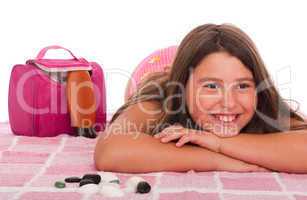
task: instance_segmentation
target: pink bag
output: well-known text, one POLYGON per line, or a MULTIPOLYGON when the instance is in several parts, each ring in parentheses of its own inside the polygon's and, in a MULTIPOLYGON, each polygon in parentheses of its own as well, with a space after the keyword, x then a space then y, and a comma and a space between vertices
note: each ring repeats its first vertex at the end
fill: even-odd
POLYGON ((87 61, 83 58, 78 58, 69 50, 59 46, 50 46, 41 50, 35 60, 29 60, 24 64, 15 65, 12 70, 10 80, 8 101, 9 117, 11 128, 14 134, 19 135, 43 137, 50 137, 65 133, 75 135, 73 129, 70 125, 70 116, 67 104, 65 75, 67 71, 83 70, 87 70, 91 73, 91 78, 93 82, 97 105, 96 106, 96 123, 94 128, 97 132, 104 130, 106 122, 106 95, 103 69, 96 63, 87 61), (49 49, 63 49, 69 52, 73 58, 71 59, 45 59, 44 56, 49 49))

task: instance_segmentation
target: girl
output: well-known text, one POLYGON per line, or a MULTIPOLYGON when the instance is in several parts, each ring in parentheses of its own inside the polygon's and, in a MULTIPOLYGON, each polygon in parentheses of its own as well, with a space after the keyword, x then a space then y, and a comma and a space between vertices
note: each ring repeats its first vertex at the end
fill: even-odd
POLYGON ((139 85, 138 89, 114 115, 107 129, 97 142, 94 156, 97 169, 101 170, 125 172, 180 171, 194 170, 199 171, 234 171, 238 172, 259 171, 278 171, 300 173, 307 173, 307 127, 302 116, 295 112, 281 97, 272 82, 261 58, 252 40, 237 27, 227 24, 218 25, 212 24, 205 24, 194 29, 185 37, 178 48, 175 58, 170 71, 166 70, 153 74, 139 85))

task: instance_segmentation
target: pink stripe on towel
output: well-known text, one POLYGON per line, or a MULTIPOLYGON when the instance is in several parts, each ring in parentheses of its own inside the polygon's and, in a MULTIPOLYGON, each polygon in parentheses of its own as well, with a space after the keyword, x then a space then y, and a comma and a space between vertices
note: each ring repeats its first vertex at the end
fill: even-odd
POLYGON ((224 194, 224 200, 292 200, 286 195, 265 195, 253 194, 249 195, 241 194, 224 194))
POLYGON ((295 199, 298 200, 307 200, 307 195, 305 196, 299 195, 295 195, 295 199))
POLYGON ((281 191, 281 187, 280 186, 274 178, 258 178, 254 177, 234 178, 227 178, 221 177, 221 182, 223 183, 224 189, 228 189, 245 190, 252 190, 271 191, 281 191))
POLYGON ((2 154, 2 159, 1 157, 0 163, 31 163, 35 164, 40 163, 44 163, 47 159, 49 155, 48 153, 44 153, 28 152, 7 151, 6 151, 5 150, 2 154))
POLYGON ((192 191, 190 192, 181 192, 169 193, 161 194, 160 196, 160 200, 189 200, 187 199, 196 200, 220 200, 220 199, 217 193, 201 193, 192 191))
POLYGON ((172 173, 166 172, 164 175, 162 181, 161 179, 160 187, 165 188, 184 188, 188 187, 197 188, 206 188, 215 189, 217 188, 217 184, 214 180, 214 173, 210 172, 205 172, 197 173, 193 172, 185 173, 172 173))
POLYGON ((68 192, 26 192, 28 193, 24 193, 20 198, 20 200, 79 200, 82 198, 82 194, 78 193, 68 192))
POLYGON ((0 192, 0 199, 3 200, 11 199, 14 195, 16 193, 12 192, 0 192))
POLYGON ((0 173, 0 187, 3 186, 9 187, 16 186, 14 187, 22 186, 28 182, 33 176, 33 174, 12 174, 9 176, 8 174, 4 174, 0 173))
POLYGON ((65 175, 81 174, 90 173, 90 172, 94 173, 96 170, 93 165, 93 164, 88 163, 90 164, 85 164, 73 165, 69 164, 53 165, 47 168, 46 170, 46 174, 51 175, 61 174, 63 175, 67 174, 65 175))
POLYGON ((307 174, 291 174, 281 173, 280 176, 285 185, 286 189, 290 191, 303 192, 307 191, 307 174))

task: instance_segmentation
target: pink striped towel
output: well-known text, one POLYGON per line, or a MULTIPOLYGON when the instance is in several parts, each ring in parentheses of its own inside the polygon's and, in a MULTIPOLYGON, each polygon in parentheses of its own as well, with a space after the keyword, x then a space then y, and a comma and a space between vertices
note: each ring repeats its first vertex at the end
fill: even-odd
MULTIPOLYGON (((9 124, 0 123, 0 200, 10 199, 33 200, 58 200, 105 199, 99 194, 88 196, 76 192, 77 184, 69 184, 66 188, 58 189, 53 186, 55 181, 62 180, 66 177, 71 176, 81 176, 86 173, 93 173, 97 172, 94 166, 93 157, 94 147, 97 139, 90 139, 66 135, 62 135, 52 138, 44 138, 16 136, 10 133, 9 124)), ((185 173, 167 172, 138 174, 150 183, 152 187, 151 193, 145 194, 128 194, 121 198, 112 198, 115 199, 151 199, 155 200, 159 199, 164 200, 198 199, 215 200, 307 200, 307 175, 268 172, 264 173, 241 173, 219 172, 198 172, 190 171, 185 173)), ((126 180, 134 174, 120 173, 116 173, 120 179, 122 188, 126 180)))

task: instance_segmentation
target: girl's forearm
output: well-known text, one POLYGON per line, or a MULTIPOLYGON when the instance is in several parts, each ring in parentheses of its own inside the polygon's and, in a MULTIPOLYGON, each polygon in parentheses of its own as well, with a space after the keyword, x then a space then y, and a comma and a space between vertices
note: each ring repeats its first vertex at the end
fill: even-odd
POLYGON ((223 170, 228 171, 257 171, 261 170, 258 166, 252 165, 206 149, 196 146, 190 145, 186 145, 180 148, 176 147, 174 143, 170 143, 164 144, 151 136, 141 133, 136 137, 131 134, 121 135, 110 135, 108 138, 100 137, 96 145, 95 154, 96 169, 100 170, 115 171, 119 172, 134 173, 142 173, 158 171, 186 171, 190 170, 201 171, 223 170))
POLYGON ((120 172, 135 173, 159 171, 187 171, 191 169, 202 171, 208 171, 215 170, 215 161, 216 153, 194 146, 188 146, 184 148, 177 148, 173 143, 163 144, 151 136, 142 133, 137 136, 139 137, 133 137, 132 134, 122 135, 111 135, 106 138, 100 137, 96 145, 95 154, 95 159, 96 167, 100 170, 116 171, 120 172))
POLYGON ((221 145, 220 152, 224 154, 247 162, 256 164, 273 170, 286 172, 301 173, 307 173, 307 133, 305 129, 300 131, 293 131, 260 135, 261 134, 241 134, 237 136, 230 138, 223 138, 221 141, 221 145))

